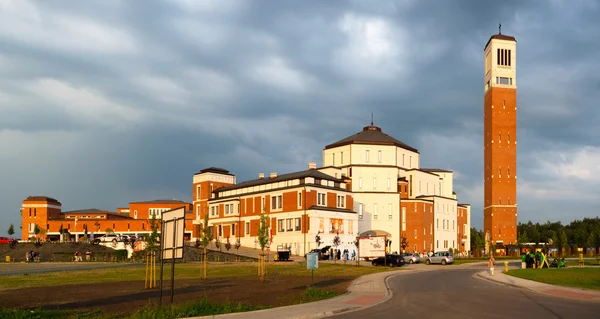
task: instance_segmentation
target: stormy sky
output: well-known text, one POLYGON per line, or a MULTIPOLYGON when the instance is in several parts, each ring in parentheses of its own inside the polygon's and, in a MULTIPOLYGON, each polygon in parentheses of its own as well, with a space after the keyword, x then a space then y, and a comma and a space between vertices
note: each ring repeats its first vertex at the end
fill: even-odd
POLYGON ((373 111, 375 123, 386 133, 420 150, 423 166, 454 170, 455 190, 461 203, 472 203, 472 226, 482 229, 483 191, 483 48, 502 22, 502 33, 517 37, 518 118, 518 189, 519 221, 571 220, 599 216, 600 134, 600 62, 600 3, 593 1, 232 1, 217 0, 139 1, 52 1, 0 0, 0 235, 4 235, 10 223, 20 226, 19 203, 29 195, 50 195, 63 203, 63 210, 90 208, 114 210, 130 202, 163 198, 191 199, 192 174, 211 165, 228 169, 241 181, 256 178, 259 171, 284 173, 306 169, 309 161, 320 163, 323 146, 360 131, 369 121, 373 111))

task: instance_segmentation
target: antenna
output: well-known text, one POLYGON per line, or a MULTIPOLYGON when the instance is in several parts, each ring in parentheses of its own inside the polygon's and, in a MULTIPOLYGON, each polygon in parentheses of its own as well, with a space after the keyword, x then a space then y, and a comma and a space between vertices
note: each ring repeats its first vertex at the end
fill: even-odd
POLYGON ((499 23, 499 35, 501 35, 501 23, 499 23))

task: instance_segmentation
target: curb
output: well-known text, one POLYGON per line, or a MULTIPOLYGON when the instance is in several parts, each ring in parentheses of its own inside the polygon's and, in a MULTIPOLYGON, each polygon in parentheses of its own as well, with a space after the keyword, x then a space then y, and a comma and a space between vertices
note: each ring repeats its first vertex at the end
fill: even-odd
MULTIPOLYGON (((571 300, 575 300, 579 301, 596 303, 600 302, 600 296, 592 299, 583 299, 569 296, 561 295, 557 295, 549 293, 542 291, 535 290, 529 287, 510 283, 499 280, 494 279, 489 276, 485 276, 485 272, 480 272, 473 275, 480 277, 480 278, 494 283, 508 286, 519 289, 525 289, 534 293, 540 294, 542 295, 571 300)), ((593 292, 586 289, 573 287, 553 285, 525 279, 518 278, 523 280, 530 281, 533 283, 546 285, 555 289, 563 289, 569 291, 576 291, 582 293, 589 292, 593 292)), ((504 276, 509 276, 508 274, 504 276)))

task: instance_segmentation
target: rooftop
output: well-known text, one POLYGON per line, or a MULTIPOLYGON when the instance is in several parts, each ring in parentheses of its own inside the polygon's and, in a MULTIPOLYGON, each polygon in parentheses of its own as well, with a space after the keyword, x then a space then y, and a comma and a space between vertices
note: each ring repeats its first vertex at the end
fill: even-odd
POLYGON ((486 50, 492 40, 493 39, 504 40, 508 41, 512 41, 516 42, 516 39, 512 36, 510 36, 499 33, 499 34, 492 35, 486 44, 484 48, 484 52, 486 50))
POLYGON ((156 200, 146 201, 134 202, 130 202, 130 204, 189 204, 186 202, 181 200, 175 199, 158 199, 156 200))
POLYGON ((441 169, 435 168, 421 168, 420 170, 427 172, 437 172, 452 173, 452 171, 448 170, 441 169))
POLYGON ((199 172, 194 175, 211 172, 214 173, 229 175, 234 176, 234 174, 232 174, 227 170, 223 168, 213 167, 208 167, 210 168, 206 168, 199 171, 201 172, 199 172))
POLYGON ((383 145, 392 145, 411 151, 418 153, 418 150, 386 134, 382 132, 380 127, 375 126, 371 123, 369 126, 365 126, 362 131, 331 144, 327 145, 324 149, 328 149, 351 144, 360 144, 383 145))
POLYGON ((43 201, 52 202, 60 204, 61 203, 57 200, 53 198, 45 196, 29 196, 24 200, 27 201, 43 201))
POLYGON ((248 187, 262 185, 271 183, 304 178, 308 177, 312 177, 316 179, 322 179, 342 183, 346 181, 331 176, 314 169, 310 169, 303 171, 279 175, 274 178, 266 177, 242 182, 231 186, 223 187, 216 189, 215 192, 219 192, 233 190, 248 187))

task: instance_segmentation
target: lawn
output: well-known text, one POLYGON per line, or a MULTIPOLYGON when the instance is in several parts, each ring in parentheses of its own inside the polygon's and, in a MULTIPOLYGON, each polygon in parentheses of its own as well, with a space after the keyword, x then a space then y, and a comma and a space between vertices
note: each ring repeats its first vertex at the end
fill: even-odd
MULTIPOLYGON (((145 276, 145 266, 138 264, 128 267, 88 270, 78 270, 75 276, 73 271, 66 271, 33 275, 15 276, 5 276, 0 281, 0 290, 35 287, 43 287, 72 284, 82 284, 143 280, 145 276)), ((351 265, 321 263, 315 271, 315 276, 338 277, 357 277, 375 272, 386 271, 383 267, 358 267, 351 265)), ((249 276, 258 274, 256 263, 245 263, 217 264, 209 265, 207 272, 208 278, 223 278, 239 276, 249 276)), ((283 264, 267 265, 268 274, 280 276, 296 276, 311 277, 311 272, 307 270, 305 264, 283 264)), ((201 265, 197 264, 177 264, 175 268, 175 279, 200 279, 201 265)), ((170 266, 165 265, 164 274, 165 281, 170 277, 170 266)), ((160 268, 157 264, 157 276, 159 276, 160 268)))
POLYGON ((558 269, 554 268, 545 268, 541 269, 523 269, 509 270, 507 274, 516 277, 550 284, 589 289, 600 290, 600 268, 562 268, 558 269))
MULTIPOLYGON (((488 257, 476 258, 456 258, 455 256, 454 260, 454 264, 458 265, 463 264, 481 262, 486 262, 488 261, 488 257)), ((510 256, 506 257, 495 257, 496 263, 500 262, 512 260, 520 260, 520 257, 510 256)))

